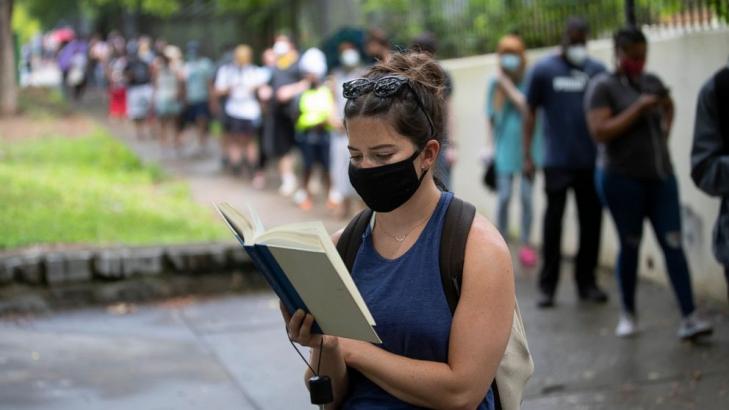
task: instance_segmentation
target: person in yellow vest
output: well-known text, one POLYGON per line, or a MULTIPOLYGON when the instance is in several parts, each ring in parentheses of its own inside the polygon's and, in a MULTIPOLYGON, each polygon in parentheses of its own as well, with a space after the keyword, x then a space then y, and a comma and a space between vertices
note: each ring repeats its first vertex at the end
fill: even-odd
POLYGON ((299 115, 295 125, 297 137, 303 160, 303 173, 301 183, 301 189, 293 198, 302 210, 310 210, 313 206, 309 184, 314 166, 319 164, 322 177, 322 191, 327 199, 331 188, 330 165, 330 142, 335 106, 335 101, 331 89, 324 81, 327 70, 327 66, 325 56, 320 50, 313 48, 306 51, 302 56, 299 67, 303 76, 309 87, 299 95, 298 102, 299 115))

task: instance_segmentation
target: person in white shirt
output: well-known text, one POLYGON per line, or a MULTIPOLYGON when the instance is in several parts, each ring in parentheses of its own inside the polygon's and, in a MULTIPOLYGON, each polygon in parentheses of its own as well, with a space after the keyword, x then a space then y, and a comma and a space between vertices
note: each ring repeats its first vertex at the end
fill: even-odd
POLYGON ((224 144, 226 161, 236 175, 245 169, 249 171, 256 169, 256 163, 258 159, 258 149, 255 136, 261 120, 261 106, 256 97, 256 92, 259 87, 267 83, 268 77, 265 71, 252 64, 252 49, 246 45, 240 45, 234 50, 234 63, 223 66, 218 73, 215 83, 215 90, 218 97, 227 97, 224 107, 225 116, 224 129, 226 142, 224 144))

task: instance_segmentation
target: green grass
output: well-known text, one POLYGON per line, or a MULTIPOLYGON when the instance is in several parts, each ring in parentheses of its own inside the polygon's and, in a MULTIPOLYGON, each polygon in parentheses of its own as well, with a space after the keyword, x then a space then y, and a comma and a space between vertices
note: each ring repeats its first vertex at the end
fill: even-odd
POLYGON ((101 129, 91 135, 75 138, 59 137, 17 142, 0 141, 0 249, 40 244, 124 244, 135 245, 191 242, 227 239, 224 230, 209 210, 191 201, 187 186, 183 183, 167 180, 159 168, 142 164, 133 153, 101 129))

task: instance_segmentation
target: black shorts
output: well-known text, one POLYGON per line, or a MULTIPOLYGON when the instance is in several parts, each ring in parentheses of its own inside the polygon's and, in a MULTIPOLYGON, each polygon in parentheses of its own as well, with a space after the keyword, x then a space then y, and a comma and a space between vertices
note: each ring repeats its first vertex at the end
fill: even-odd
POLYGON ((298 144, 303 158, 304 168, 310 171, 316 163, 321 164, 325 171, 329 171, 330 165, 330 132, 324 129, 316 128, 306 131, 300 132, 297 136, 298 144))
POLYGON ((231 134, 235 134, 254 135, 257 130, 257 125, 253 120, 245 119, 241 119, 233 117, 226 115, 223 126, 225 131, 231 134))
POLYGON ((209 122, 211 118, 211 114, 207 102, 200 102, 186 105, 181 114, 179 120, 179 128, 181 129, 185 127, 189 124, 195 124, 197 120, 202 118, 209 122))

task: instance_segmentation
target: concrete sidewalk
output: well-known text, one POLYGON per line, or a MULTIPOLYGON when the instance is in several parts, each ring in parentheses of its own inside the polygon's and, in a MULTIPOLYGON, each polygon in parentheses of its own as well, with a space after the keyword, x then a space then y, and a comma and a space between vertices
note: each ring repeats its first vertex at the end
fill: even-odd
MULTIPOLYGON (((181 299, 141 306, 122 305, 58 313, 43 317, 0 320, 0 408, 5 409, 234 409, 311 409, 302 379, 304 365, 288 342, 274 296, 268 292, 213 299, 181 299)), ((618 339, 612 334, 618 308, 613 300, 606 306, 579 305, 570 283, 564 282, 557 308, 539 312, 534 306, 534 280, 532 272, 520 272, 518 279, 519 299, 537 369, 526 391, 524 409, 726 409, 729 402, 729 314, 713 311, 718 332, 703 345, 678 342, 675 335, 679 315, 669 292, 652 284, 641 284, 640 295, 642 334, 633 340, 618 339)), ((615 287, 606 285, 615 301, 615 287)))

